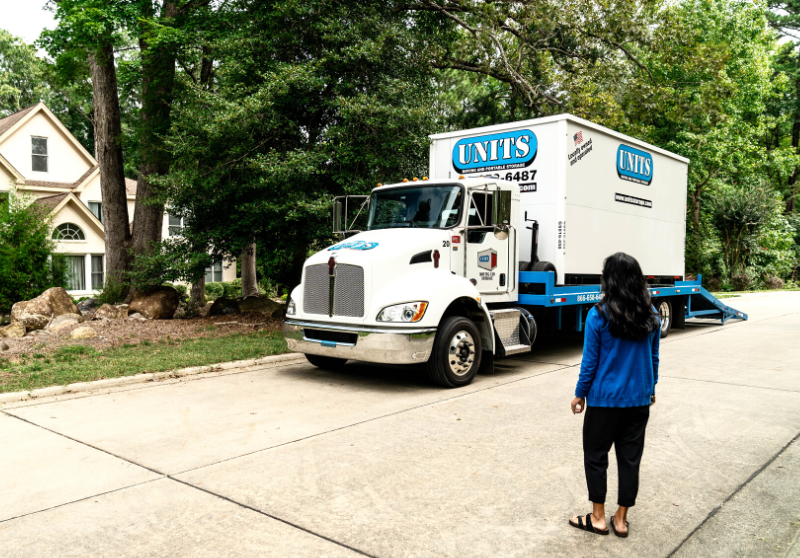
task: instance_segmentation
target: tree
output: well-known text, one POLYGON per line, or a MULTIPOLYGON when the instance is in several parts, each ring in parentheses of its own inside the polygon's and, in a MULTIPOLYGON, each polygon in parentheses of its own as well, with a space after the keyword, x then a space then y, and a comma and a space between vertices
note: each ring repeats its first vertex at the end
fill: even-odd
POLYGON ((35 48, 27 44, 4 29, 0 29, 0 118, 8 115, 38 102, 46 96, 47 91, 43 82, 44 70, 44 65, 37 55, 35 48))
MULTIPOLYGON (((178 249, 185 253, 209 250, 215 258, 238 256, 257 242, 266 260, 283 262, 278 281, 285 286, 297 284, 308 250, 330 239, 329 201, 334 193, 367 193, 375 182, 424 173, 427 166, 427 135, 432 127, 430 68, 412 47, 406 16, 392 11, 385 3, 370 0, 348 3, 244 0, 230 4, 218 16, 224 19, 226 32, 207 44, 214 57, 214 80, 211 88, 194 81, 190 72, 177 74, 184 96, 166 144, 174 159, 169 176, 163 182, 171 213, 184 217, 183 239, 178 249)), ((197 279, 203 270, 198 266, 187 279, 197 279)))
POLYGON ((32 203, 33 199, 12 189, 9 194, 4 195, 0 200, 0 275, 3 279, 0 283, 0 314, 8 314, 14 303, 36 297, 49 288, 62 286, 66 283, 65 266, 54 252, 55 246, 51 239, 51 224, 44 210, 32 203))

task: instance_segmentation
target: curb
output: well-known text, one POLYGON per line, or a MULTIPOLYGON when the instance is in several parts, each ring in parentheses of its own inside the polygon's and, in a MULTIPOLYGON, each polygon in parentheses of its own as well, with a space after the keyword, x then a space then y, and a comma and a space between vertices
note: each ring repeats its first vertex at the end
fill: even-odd
POLYGON ((65 386, 52 386, 28 391, 5 393, 0 393, 0 405, 7 403, 17 402, 72 393, 76 393, 123 386, 165 379, 181 377, 254 366, 299 360, 305 355, 301 353, 289 353, 253 359, 208 365, 155 373, 145 373, 129 376, 69 384, 65 386))

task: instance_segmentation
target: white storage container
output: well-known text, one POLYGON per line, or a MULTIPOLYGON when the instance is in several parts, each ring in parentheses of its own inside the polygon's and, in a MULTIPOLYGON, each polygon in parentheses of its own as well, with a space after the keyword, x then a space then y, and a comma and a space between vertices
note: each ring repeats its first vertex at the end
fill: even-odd
POLYGON ((444 179, 485 175, 518 182, 521 193, 519 260, 529 262, 532 240, 523 218, 536 220, 540 227, 538 254, 540 260, 552 262, 558 270, 558 284, 595 283, 601 271, 604 258, 620 250, 637 258, 645 275, 660 278, 684 277, 684 256, 688 159, 577 117, 567 114, 431 136, 430 171, 431 178, 444 179))

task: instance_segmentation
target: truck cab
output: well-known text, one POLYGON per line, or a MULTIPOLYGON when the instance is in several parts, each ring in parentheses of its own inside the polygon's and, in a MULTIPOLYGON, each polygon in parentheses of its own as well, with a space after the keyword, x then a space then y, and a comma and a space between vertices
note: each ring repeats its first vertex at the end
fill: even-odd
POLYGON ((535 323, 531 315, 519 308, 506 308, 518 299, 519 187, 514 183, 489 177, 461 178, 454 180, 417 180, 379 186, 356 208, 367 215, 365 231, 348 231, 347 213, 335 204, 334 231, 356 233, 311 256, 304 265, 302 284, 293 290, 283 328, 289 349, 306 354, 309 362, 325 369, 341 366, 349 359, 381 363, 426 363, 432 379, 446 388, 467 385, 479 370, 490 370, 495 354, 529 351, 535 337, 535 323))

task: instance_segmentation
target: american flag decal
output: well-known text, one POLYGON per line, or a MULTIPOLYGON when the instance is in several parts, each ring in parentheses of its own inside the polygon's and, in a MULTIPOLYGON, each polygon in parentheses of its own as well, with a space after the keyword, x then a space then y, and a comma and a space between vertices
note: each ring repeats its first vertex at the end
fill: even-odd
POLYGON ((582 131, 578 131, 574 136, 574 145, 576 146, 582 143, 583 141, 582 131))

